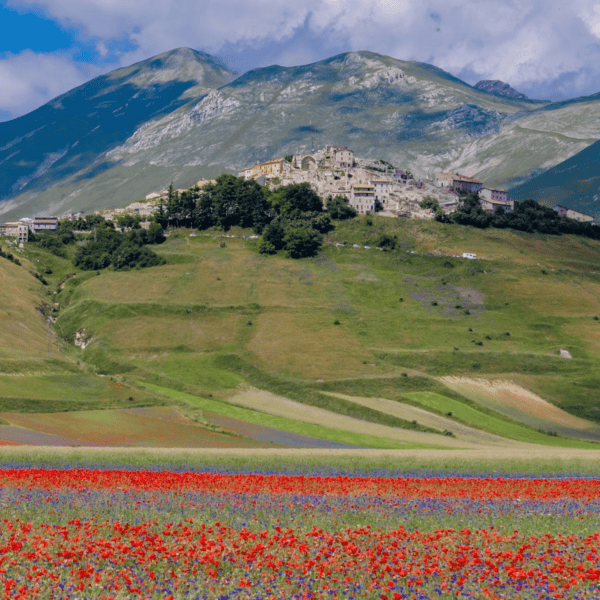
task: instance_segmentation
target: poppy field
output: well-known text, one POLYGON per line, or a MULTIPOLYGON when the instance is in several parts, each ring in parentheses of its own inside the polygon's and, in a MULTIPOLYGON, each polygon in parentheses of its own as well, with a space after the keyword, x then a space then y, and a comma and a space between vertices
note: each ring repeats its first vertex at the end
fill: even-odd
POLYGON ((45 468, 5 464, 0 475, 0 592, 3 598, 202 598, 223 600, 272 598, 337 599, 521 598, 525 599, 594 598, 600 594, 600 478, 553 476, 508 476, 415 472, 387 474, 252 472, 231 469, 161 470, 114 468, 45 468))

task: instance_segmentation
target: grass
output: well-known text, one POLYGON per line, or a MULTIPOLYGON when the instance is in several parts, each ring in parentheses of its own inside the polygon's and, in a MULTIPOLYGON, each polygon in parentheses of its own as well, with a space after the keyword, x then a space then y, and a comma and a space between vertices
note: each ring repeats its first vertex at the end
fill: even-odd
POLYGON ((514 424, 482 412, 455 400, 442 395, 426 392, 412 392, 404 395, 408 398, 415 401, 425 409, 432 408, 441 414, 445 414, 453 418, 460 419, 462 423, 470 424, 501 436, 516 440, 553 446, 592 449, 600 449, 600 445, 575 440, 560 438, 544 434, 522 426, 514 424))
POLYGON ((55 373, 46 375, 0 376, 0 412, 60 412, 67 411, 118 408, 131 408, 141 406, 163 405, 164 401, 158 399, 153 395, 139 389, 87 373, 55 373))
POLYGON ((369 474, 388 476, 403 474, 507 475, 600 477, 599 452, 547 447, 524 455, 522 449, 512 451, 468 450, 430 450, 426 452, 415 450, 347 450, 279 449, 275 450, 221 449, 109 448, 57 447, 52 449, 31 447, 2 447, 2 465, 9 468, 18 465, 57 468, 71 468, 97 466, 117 468, 180 470, 213 470, 229 472, 277 472, 350 475, 369 474))

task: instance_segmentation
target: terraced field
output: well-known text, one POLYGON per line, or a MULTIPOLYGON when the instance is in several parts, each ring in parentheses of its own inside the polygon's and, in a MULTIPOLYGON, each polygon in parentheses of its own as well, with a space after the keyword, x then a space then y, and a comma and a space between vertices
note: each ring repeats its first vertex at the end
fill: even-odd
POLYGON ((430 222, 372 217, 337 224, 318 258, 294 261, 280 256, 262 257, 245 230, 200 233, 191 238, 188 230, 173 231, 166 243, 155 248, 168 264, 144 270, 85 272, 75 269, 71 262, 32 245, 18 252, 21 266, 0 259, 2 286, 0 314, 8 318, 0 337, 0 410, 10 425, 1 425, 0 444, 49 443, 207 447, 310 446, 328 448, 439 449, 512 448, 529 446, 595 448, 600 438, 599 386, 600 358, 600 243, 570 236, 554 237, 499 230, 485 231, 430 222), (396 236, 400 247, 391 253, 367 249, 383 233, 396 236), (482 260, 459 260, 453 255, 475 251, 482 260), (180 414, 183 421, 161 418, 171 410, 180 414), (43 272, 47 287, 31 275, 43 272), (568 350, 573 359, 561 358, 560 349, 568 350), (75 346, 75 340, 85 340, 85 349, 75 346), (48 315, 57 320, 48 331, 48 315))

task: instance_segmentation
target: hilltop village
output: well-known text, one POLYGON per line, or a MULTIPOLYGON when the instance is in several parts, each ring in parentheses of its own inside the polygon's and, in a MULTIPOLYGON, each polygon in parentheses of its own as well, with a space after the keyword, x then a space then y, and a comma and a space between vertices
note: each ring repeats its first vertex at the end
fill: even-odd
MULTIPOLYGON (((507 199, 507 190, 488 187, 475 178, 452 172, 437 172, 433 179, 418 179, 408 170, 398 169, 386 161, 358 158, 349 147, 329 146, 309 154, 297 154, 271 160, 238 170, 238 177, 256 182, 272 189, 291 184, 308 183, 321 199, 339 196, 346 198, 353 209, 360 215, 377 213, 381 216, 411 218, 434 218, 433 202, 445 214, 450 214, 457 210, 461 201, 459 191, 476 193, 482 208, 491 213, 500 208, 505 212, 513 212, 519 203, 507 199)), ((81 212, 52 216, 23 218, 18 221, 0 224, 0 235, 16 238, 17 243, 27 242, 29 233, 58 230, 60 220, 77 220, 85 215, 81 212)), ((142 227, 147 229, 160 203, 169 195, 169 189, 148 193, 143 201, 136 201, 123 208, 98 210, 94 213, 109 221, 116 221, 126 215, 138 216, 142 227)), ((583 223, 593 223, 593 216, 558 205, 553 208, 557 213, 583 223)), ((201 193, 202 188, 215 180, 200 180, 195 184, 201 193)), ((180 194, 187 190, 173 190, 180 194)))

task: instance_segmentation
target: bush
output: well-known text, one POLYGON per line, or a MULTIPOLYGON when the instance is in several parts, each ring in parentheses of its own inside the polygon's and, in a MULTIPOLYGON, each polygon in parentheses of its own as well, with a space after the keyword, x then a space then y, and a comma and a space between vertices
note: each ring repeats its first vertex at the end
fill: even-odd
POLYGON ((259 253, 262 254, 272 255, 277 253, 277 250, 273 244, 269 241, 265 239, 262 239, 259 245, 259 253))
POLYGON ((375 243, 376 247, 382 248, 386 251, 390 251, 395 249, 397 245, 397 241, 396 237, 393 237, 387 234, 382 234, 376 239, 375 243))
POLYGON ((296 228, 288 231, 283 239, 285 246, 286 256, 290 258, 298 258, 315 256, 321 247, 322 243, 322 238, 317 232, 309 230, 305 228, 296 228))

